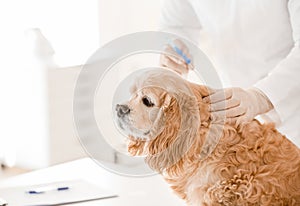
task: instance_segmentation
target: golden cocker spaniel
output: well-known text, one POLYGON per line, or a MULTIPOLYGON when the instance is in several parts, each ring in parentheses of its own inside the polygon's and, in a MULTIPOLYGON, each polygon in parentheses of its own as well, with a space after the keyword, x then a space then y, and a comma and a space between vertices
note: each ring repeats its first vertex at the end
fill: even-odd
POLYGON ((236 205, 240 206, 253 205, 300 205, 300 150, 284 136, 277 131, 273 124, 262 124, 256 120, 252 121, 241 126, 226 124, 221 120, 212 120, 209 111, 209 105, 203 102, 202 98, 208 95, 208 88, 186 81, 174 72, 166 69, 156 69, 141 76, 131 89, 132 97, 128 102, 115 106, 119 125, 128 136, 128 152, 133 155, 144 155, 149 166, 161 174, 177 194, 186 201, 188 205, 198 206, 236 205))

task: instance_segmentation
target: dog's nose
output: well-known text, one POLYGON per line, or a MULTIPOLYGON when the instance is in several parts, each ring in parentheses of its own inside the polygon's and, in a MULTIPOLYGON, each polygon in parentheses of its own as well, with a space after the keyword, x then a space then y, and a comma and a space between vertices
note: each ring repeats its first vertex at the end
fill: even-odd
POLYGON ((116 109, 118 117, 122 117, 126 115, 127 114, 129 114, 130 110, 128 106, 123 104, 121 105, 117 104, 116 107, 116 109))

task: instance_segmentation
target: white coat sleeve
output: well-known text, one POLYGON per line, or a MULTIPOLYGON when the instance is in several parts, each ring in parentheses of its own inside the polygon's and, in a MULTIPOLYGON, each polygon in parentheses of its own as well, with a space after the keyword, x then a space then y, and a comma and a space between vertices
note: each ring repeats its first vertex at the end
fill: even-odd
POLYGON ((178 35, 183 37, 197 44, 199 41, 201 26, 197 16, 192 5, 189 0, 165 0, 162 7, 160 21, 160 30, 178 35))
POLYGON ((293 39, 295 43, 292 49, 285 59, 284 59, 271 71, 267 77, 257 82, 254 86, 263 91, 272 103, 276 112, 279 117, 281 122, 285 121, 288 118, 295 113, 295 111, 300 109, 300 0, 289 0, 288 4, 288 8, 290 16, 290 21, 292 28, 293 35, 293 39))

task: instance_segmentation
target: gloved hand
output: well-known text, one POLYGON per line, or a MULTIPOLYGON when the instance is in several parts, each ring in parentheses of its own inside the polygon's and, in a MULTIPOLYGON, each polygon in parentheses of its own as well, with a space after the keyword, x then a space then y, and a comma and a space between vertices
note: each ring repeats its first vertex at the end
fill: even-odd
POLYGON ((211 104, 210 106, 211 116, 213 120, 215 120, 226 117, 226 123, 239 125, 242 123, 248 122, 255 118, 256 116, 267 112, 273 109, 273 105, 268 98, 263 92, 258 89, 253 87, 249 89, 245 90, 241 88, 237 88, 233 87, 234 88, 229 88, 217 90, 210 90, 209 96, 205 97, 203 101, 211 104))
POLYGON ((176 46, 187 58, 191 59, 191 56, 187 47, 183 42, 178 39, 177 39, 172 42, 173 45, 167 44, 165 48, 165 52, 170 54, 171 55, 163 54, 160 57, 160 65, 164 67, 168 67, 168 68, 172 69, 181 75, 187 74, 191 68, 192 69, 193 69, 192 62, 188 63, 184 60, 182 56, 181 56, 174 50, 174 46, 176 46))

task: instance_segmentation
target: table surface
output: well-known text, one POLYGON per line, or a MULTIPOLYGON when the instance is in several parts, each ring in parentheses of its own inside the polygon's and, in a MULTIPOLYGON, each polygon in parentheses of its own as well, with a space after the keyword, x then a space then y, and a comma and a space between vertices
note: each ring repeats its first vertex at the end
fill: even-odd
POLYGON ((88 205, 107 206, 141 206, 139 205, 148 206, 161 206, 170 205, 183 206, 185 205, 184 201, 180 200, 171 190, 167 184, 160 175, 156 175, 148 177, 131 177, 121 176, 107 171, 98 165, 92 160, 88 158, 85 158, 39 170, 13 177, 0 182, 0 188, 30 185, 40 184, 52 182, 73 180, 76 179, 83 179, 93 183, 104 189, 107 189, 116 193, 120 196, 116 198, 106 199, 81 203, 77 203, 76 206, 88 205))

